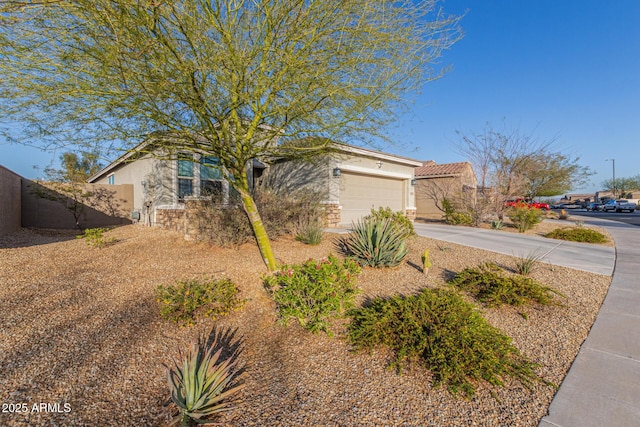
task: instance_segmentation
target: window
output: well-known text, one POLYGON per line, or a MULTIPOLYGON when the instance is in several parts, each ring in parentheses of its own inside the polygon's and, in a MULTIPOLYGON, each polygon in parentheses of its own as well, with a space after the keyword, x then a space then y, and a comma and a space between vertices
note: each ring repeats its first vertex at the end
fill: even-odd
POLYGON ((177 165, 178 175, 178 199, 182 202, 185 197, 194 195, 193 194, 194 166, 193 157, 187 154, 179 154, 177 165))
POLYGON ((114 185, 115 183, 115 176, 114 174, 110 174, 109 176, 108 174, 108 184, 110 185, 114 185))
POLYGON ((224 189, 225 191, 222 172, 219 168, 219 159, 212 157, 205 156, 201 158, 200 165, 200 196, 211 197, 214 203, 224 203, 225 198, 224 189))

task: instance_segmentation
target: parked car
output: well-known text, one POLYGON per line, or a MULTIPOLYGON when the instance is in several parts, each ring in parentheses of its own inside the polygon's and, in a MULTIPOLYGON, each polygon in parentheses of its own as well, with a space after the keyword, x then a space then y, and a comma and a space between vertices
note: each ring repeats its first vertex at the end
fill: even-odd
POLYGON ((634 212, 637 206, 636 204, 632 203, 625 199, 618 199, 616 200, 610 200, 603 205, 603 211, 610 211, 621 212, 626 210, 630 212, 634 212))
POLYGON ((592 202, 588 204, 586 208, 587 211, 602 211, 603 203, 592 202))
POLYGON ((583 207, 581 203, 577 202, 565 202, 557 204, 556 204, 551 207, 554 209, 578 209, 583 207))
POLYGON ((527 206, 533 208, 544 210, 550 210, 550 206, 548 204, 539 202, 538 201, 521 198, 514 199, 510 199, 504 202, 506 207, 518 207, 527 206))

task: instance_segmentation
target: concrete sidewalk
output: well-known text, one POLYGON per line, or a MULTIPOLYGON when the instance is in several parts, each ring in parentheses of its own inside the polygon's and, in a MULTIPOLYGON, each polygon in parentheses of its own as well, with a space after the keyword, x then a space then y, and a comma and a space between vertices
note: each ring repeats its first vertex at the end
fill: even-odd
POLYGON ((616 222, 583 217, 578 219, 607 229, 616 242, 616 249, 595 245, 561 242, 532 236, 462 227, 421 224, 415 224, 416 232, 423 236, 511 255, 525 256, 534 251, 544 254, 543 260, 554 264, 613 276, 612 283, 595 322, 549 408, 548 414, 539 422, 539 427, 640 427, 640 227, 616 222))
POLYGON ((525 257, 534 253, 542 257, 539 261, 605 275, 612 275, 615 262, 615 248, 598 245, 562 241, 515 233, 471 227, 414 223, 414 228, 418 235, 435 239, 483 249, 499 253, 521 257, 525 257))

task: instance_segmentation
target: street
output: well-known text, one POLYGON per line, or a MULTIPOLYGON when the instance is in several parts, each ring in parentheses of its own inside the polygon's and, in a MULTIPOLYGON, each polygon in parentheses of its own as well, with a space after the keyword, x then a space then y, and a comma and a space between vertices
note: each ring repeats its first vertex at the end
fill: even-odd
MULTIPOLYGON (((615 221, 623 222, 631 225, 640 226, 640 211, 634 211, 633 213, 625 212, 618 213, 614 212, 587 211, 584 209, 571 209, 566 211, 571 215, 576 215, 585 216, 610 220, 615 221)), ((559 210, 553 210, 558 212, 559 210)))

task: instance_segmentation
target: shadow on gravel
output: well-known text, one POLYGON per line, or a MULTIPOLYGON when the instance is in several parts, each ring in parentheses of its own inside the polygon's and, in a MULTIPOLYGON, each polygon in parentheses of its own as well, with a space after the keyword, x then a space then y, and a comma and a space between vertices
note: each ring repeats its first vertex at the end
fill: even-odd
POLYGON ((8 235, 0 236, 0 249, 17 248, 28 247, 48 244, 71 240, 74 240, 79 233, 76 229, 69 230, 67 229, 36 229, 24 228, 19 231, 8 235))

